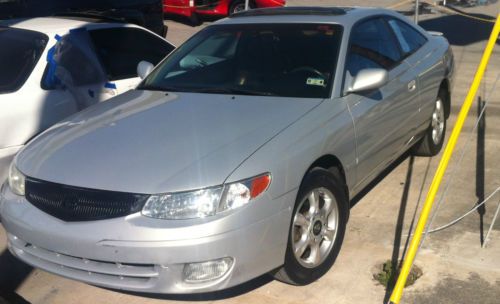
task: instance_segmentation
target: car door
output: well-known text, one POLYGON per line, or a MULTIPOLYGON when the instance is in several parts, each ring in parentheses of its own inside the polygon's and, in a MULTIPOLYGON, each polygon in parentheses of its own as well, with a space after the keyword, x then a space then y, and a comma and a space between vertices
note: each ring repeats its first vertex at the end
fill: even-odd
POLYGON ((433 58, 438 55, 434 53, 434 49, 427 43, 428 39, 421 33, 411 25, 401 20, 394 18, 389 18, 388 23, 395 35, 400 45, 405 57, 405 61, 409 64, 415 75, 417 75, 417 82, 420 104, 416 119, 420 131, 424 130, 428 127, 430 114, 434 109, 434 103, 442 77, 442 70, 438 67, 443 64, 441 58, 433 58))
POLYGON ((346 94, 345 98, 349 106, 352 115, 356 133, 357 173, 358 185, 367 184, 376 175, 380 173, 389 163, 400 155, 409 146, 412 132, 416 128, 411 120, 412 113, 418 110, 418 93, 416 81, 416 77, 404 60, 403 55, 390 28, 382 17, 376 17, 359 22, 351 29, 350 43, 346 60, 345 92, 358 72, 364 69, 379 68, 388 70, 388 82, 378 89, 359 93, 346 94))
POLYGON ((156 65, 174 49, 174 46, 164 39, 150 32, 140 28, 134 27, 114 27, 112 28, 102 28, 89 30, 89 34, 94 46, 95 51, 107 76, 107 82, 103 91, 116 95, 137 87, 135 86, 141 81, 137 74, 137 66, 140 61, 147 61, 156 65))

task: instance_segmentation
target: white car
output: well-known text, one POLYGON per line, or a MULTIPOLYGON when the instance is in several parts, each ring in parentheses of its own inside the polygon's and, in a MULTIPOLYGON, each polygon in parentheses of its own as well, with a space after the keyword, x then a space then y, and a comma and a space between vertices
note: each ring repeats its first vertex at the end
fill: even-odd
POLYGON ((137 74, 138 63, 144 61, 157 64, 175 48, 172 44, 150 31, 135 25, 120 23, 103 23, 90 19, 78 18, 49 17, 0 21, 0 182, 6 178, 7 168, 16 152, 33 137, 60 120, 89 106, 117 95, 135 87, 141 81, 137 74))

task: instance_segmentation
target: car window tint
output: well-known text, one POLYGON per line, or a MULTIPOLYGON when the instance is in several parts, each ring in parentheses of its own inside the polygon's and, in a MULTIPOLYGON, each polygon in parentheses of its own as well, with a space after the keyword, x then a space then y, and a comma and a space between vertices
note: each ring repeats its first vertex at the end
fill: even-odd
POLYGON ((354 77, 361 69, 370 68, 383 68, 388 70, 395 66, 403 58, 391 32, 383 20, 379 18, 368 20, 356 25, 351 32, 351 41, 347 64, 347 69, 354 77))
POLYGON ((164 40, 152 34, 137 28, 124 28, 111 28, 95 30, 90 31, 90 35, 95 47, 98 56, 107 74, 109 80, 118 80, 137 76, 137 66, 139 62, 144 60, 156 65, 175 48, 164 40))
POLYGON ((427 39, 423 35, 406 23, 399 20, 394 19, 390 19, 388 22, 398 40, 402 50, 406 54, 412 53, 419 49, 423 45, 426 43, 427 39))
POLYGON ((40 32, 9 28, 0 28, 0 93, 14 92, 21 88, 32 72, 45 48, 48 41, 48 37, 40 32))
POLYGON ((145 80, 140 88, 173 91, 181 91, 207 93, 230 94, 267 95, 288 97, 325 98, 330 95, 343 27, 329 24, 235 24, 233 25, 215 25, 204 29, 185 43, 170 56, 145 80))

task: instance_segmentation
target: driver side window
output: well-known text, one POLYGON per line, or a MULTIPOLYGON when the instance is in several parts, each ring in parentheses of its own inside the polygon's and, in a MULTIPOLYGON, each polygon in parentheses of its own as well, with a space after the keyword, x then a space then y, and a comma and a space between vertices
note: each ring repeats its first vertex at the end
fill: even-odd
POLYGON ((389 70, 396 66, 402 59, 402 55, 396 42, 385 21, 379 17, 358 23, 352 30, 349 51, 346 64, 346 69, 351 76, 355 76, 360 70, 370 68, 381 68, 389 70))

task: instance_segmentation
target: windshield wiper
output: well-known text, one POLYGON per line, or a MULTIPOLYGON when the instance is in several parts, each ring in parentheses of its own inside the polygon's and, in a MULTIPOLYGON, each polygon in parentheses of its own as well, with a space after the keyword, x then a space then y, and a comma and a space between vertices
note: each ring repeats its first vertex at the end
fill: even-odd
POLYGON ((143 85, 136 88, 139 90, 148 90, 152 91, 175 92, 189 92, 190 90, 189 88, 185 88, 172 86, 167 86, 149 85, 143 85))
POLYGON ((270 92, 259 91, 255 90, 238 88, 228 88, 206 87, 201 87, 199 88, 193 88, 190 90, 191 92, 202 93, 211 93, 232 94, 241 95, 262 96, 275 96, 275 94, 270 92))
POLYGON ((170 91, 173 92, 191 92, 195 93, 232 94, 239 95, 262 96, 277 96, 270 92, 259 91, 248 89, 237 88, 211 87, 187 87, 165 86, 148 85, 144 85, 137 88, 139 90, 163 91, 166 92, 170 91))

